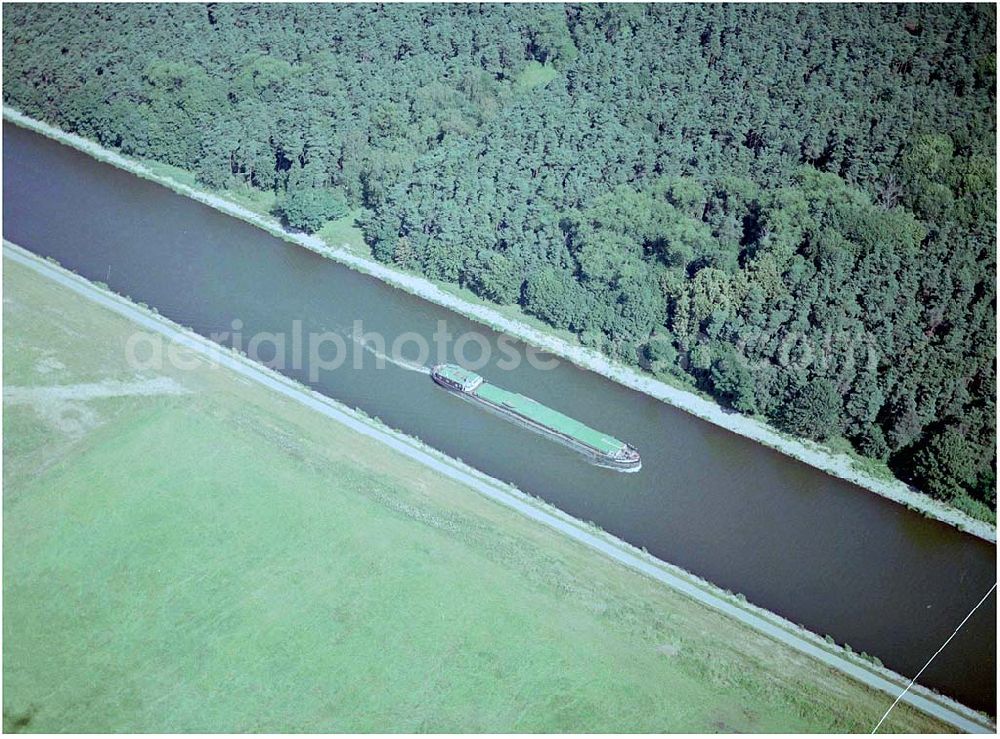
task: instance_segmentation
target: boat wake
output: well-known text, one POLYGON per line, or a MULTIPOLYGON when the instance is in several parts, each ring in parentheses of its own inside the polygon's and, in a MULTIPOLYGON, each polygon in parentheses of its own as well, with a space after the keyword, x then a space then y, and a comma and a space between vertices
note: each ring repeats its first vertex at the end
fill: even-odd
POLYGON ((351 339, 357 344, 380 360, 409 371, 416 372, 429 376, 431 372, 431 368, 421 364, 400 358, 395 358, 379 351, 364 341, 359 337, 351 335, 351 339))
POLYGON ((623 468, 601 463, 600 461, 594 460, 587 460, 594 466, 624 474, 633 474, 641 471, 642 467, 641 463, 637 466, 633 468, 623 468))

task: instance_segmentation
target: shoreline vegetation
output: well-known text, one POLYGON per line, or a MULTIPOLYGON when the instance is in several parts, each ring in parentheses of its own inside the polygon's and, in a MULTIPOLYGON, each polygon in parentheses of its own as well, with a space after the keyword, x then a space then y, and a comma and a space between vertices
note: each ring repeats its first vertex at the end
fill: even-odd
POLYGON ((769 447, 797 460, 987 541, 997 543, 996 527, 917 490, 899 480, 874 476, 852 455, 832 450, 820 443, 792 437, 761 420, 725 408, 713 400, 686 389, 680 388, 615 361, 592 349, 561 337, 555 329, 544 329, 507 315, 483 302, 474 302, 423 277, 394 268, 362 254, 348 244, 332 245, 319 235, 290 232, 277 219, 219 193, 185 183, 158 167, 149 165, 104 147, 93 141, 33 118, 10 106, 3 105, 4 119, 88 154, 94 158, 159 184, 208 206, 261 228, 284 241, 299 245, 363 273, 514 337, 581 367, 692 414, 704 420, 769 447))
MULTIPOLYGON (((136 303, 5 240, 3 258, 54 283, 59 283, 130 324, 161 333, 184 350, 203 357, 206 353, 222 374, 229 392, 250 393, 248 389, 233 390, 232 371, 264 388, 267 395, 284 396, 311 411, 316 411, 361 436, 377 440, 389 454, 399 453, 479 494, 476 499, 496 502, 528 525, 538 524, 559 534, 558 539, 580 544, 610 562, 625 565, 631 576, 666 585, 670 592, 721 614, 811 659, 819 660, 835 670, 832 674, 843 675, 884 693, 887 702, 906 686, 907 679, 851 651, 849 647, 841 647, 748 602, 743 597, 724 591, 680 568, 661 561, 593 526, 571 517, 548 504, 484 474, 366 416, 308 388, 233 351, 221 350, 207 339, 136 303)), ((994 731, 992 719, 919 685, 913 685, 888 726, 913 732, 912 724, 902 728, 893 722, 901 721, 913 707, 965 731, 994 731)), ((810 716, 814 710, 812 699, 795 710, 810 716)), ((60 367, 57 356, 46 354, 47 367, 60 367)), ((470 502, 459 497, 458 506, 467 514, 470 502)), ((866 730, 865 725, 852 725, 845 730, 866 730)), ((661 653, 676 656, 674 646, 661 653)), ((49 300, 49 311, 58 300, 49 300)), ((234 385, 246 385, 245 378, 234 385)), ((883 701, 876 701, 880 713, 883 701)))

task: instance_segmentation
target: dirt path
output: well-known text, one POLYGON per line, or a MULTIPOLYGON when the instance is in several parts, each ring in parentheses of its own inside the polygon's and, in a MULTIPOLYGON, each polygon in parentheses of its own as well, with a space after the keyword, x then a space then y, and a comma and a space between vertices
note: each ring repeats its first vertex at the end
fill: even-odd
MULTIPOLYGON (((719 589, 681 569, 654 558, 539 501, 423 445, 416 440, 383 427, 344 406, 242 356, 220 352, 217 345, 96 286, 82 278, 50 263, 4 240, 4 257, 23 265, 151 331, 159 333, 178 345, 208 357, 214 362, 302 404, 359 433, 364 434, 498 502, 684 594, 887 695, 887 706, 905 687, 909 680, 887 669, 878 668, 825 643, 821 638, 771 613, 729 597, 719 589)), ((995 733, 994 724, 973 710, 916 685, 901 700, 961 730, 976 733, 995 733)))
POLYGON ((101 416, 86 402, 97 399, 139 395, 179 395, 189 392, 170 377, 156 377, 127 382, 111 381, 66 385, 6 386, 3 391, 3 403, 28 405, 48 424, 73 438, 78 438, 101 423, 101 416))
POLYGON ((138 395, 174 395, 187 393, 186 389, 170 377, 157 377, 127 382, 106 380, 101 382, 64 385, 5 386, 3 390, 3 400, 7 402, 32 404, 51 401, 85 401, 94 399, 138 395))

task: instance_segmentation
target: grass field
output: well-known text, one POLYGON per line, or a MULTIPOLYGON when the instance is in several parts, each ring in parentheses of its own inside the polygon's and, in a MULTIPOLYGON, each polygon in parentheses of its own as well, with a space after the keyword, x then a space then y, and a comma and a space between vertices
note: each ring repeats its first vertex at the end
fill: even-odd
MULTIPOLYGON (((867 731, 884 711, 888 699, 531 521, 311 411, 220 368, 135 372, 126 366, 124 346, 132 324, 4 260, 4 453, 3 712, 6 731, 867 731)), ((889 730, 932 731, 945 728, 901 704, 888 723, 889 730)))
POLYGON ((515 89, 521 92, 537 87, 546 85, 553 79, 559 75, 558 71, 550 65, 546 64, 542 64, 536 61, 530 61, 523 69, 518 76, 515 82, 515 89))

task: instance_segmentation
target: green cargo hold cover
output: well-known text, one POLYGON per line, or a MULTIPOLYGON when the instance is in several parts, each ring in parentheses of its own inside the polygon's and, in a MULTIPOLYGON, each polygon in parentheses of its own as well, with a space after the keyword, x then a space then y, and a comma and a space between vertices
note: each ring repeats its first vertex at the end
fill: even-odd
POLYGON ((527 418, 562 434, 573 438, 603 453, 612 454, 626 446, 622 441, 593 429, 528 397, 514 393, 484 382, 472 393, 488 402, 505 407, 527 418))

